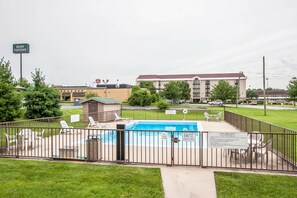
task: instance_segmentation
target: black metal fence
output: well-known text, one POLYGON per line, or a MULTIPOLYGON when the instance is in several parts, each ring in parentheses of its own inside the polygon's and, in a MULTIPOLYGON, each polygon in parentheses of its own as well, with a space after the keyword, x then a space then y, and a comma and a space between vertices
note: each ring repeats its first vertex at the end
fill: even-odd
POLYGON ((70 128, 66 129, 46 127, 0 127, 0 138, 5 140, 0 142, 0 156, 5 157, 21 157, 76 160, 108 162, 116 162, 138 164, 153 164, 174 165, 229 168, 257 170, 286 171, 297 171, 296 165, 296 159, 297 148, 296 146, 297 134, 291 133, 274 133, 260 132, 258 137, 254 138, 252 133, 244 133, 246 136, 247 146, 242 149, 236 149, 225 146, 212 147, 210 136, 216 132, 198 131, 167 131, 137 130, 127 130, 123 128, 111 129, 81 128, 70 128), (252 139, 257 142, 252 145, 252 139))
POLYGON ((274 139, 273 149, 277 150, 278 155, 289 162, 296 165, 297 157, 297 131, 292 130, 282 127, 276 125, 251 118, 228 111, 224 111, 225 117, 225 121, 236 127, 238 129, 242 131, 251 132, 261 132, 265 138, 265 142, 272 138, 274 139), (273 137, 277 136, 276 139, 273 137))

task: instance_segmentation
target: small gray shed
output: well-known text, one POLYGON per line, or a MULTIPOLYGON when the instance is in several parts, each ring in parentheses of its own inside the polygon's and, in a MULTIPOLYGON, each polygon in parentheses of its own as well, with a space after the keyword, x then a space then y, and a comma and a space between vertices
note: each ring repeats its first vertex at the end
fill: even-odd
POLYGON ((121 102, 112 98, 111 98, 92 97, 79 102, 83 105, 83 120, 88 122, 88 116, 92 116, 95 121, 101 122, 105 122, 114 121, 116 112, 119 116, 121 112, 121 102))

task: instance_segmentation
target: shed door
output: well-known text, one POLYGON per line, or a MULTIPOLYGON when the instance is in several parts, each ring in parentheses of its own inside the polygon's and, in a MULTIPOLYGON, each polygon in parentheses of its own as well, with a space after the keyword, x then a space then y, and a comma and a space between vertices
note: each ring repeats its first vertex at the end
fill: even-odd
POLYGON ((88 103, 89 107, 89 116, 92 116, 95 121, 98 121, 98 103, 96 102, 90 102, 88 103))

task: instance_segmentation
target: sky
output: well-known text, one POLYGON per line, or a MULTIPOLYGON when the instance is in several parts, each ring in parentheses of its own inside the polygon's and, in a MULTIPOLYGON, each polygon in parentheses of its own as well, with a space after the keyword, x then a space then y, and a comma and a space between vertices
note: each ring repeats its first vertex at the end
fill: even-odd
POLYGON ((190 74, 243 72, 247 77, 247 88, 263 88, 263 65, 262 60, 264 55, 266 62, 266 83, 268 87, 285 89, 291 79, 297 75, 297 0, 144 0, 62 0, 0 0, 0 58, 4 57, 5 61, 9 60, 15 78, 20 78, 20 55, 12 53, 12 45, 18 43, 30 43, 30 54, 23 54, 23 77, 32 82, 31 74, 36 68, 40 68, 46 78, 46 83, 58 85, 83 85, 94 86, 95 79, 109 79, 109 83, 122 83, 135 84, 136 79, 139 75, 152 74, 190 74))

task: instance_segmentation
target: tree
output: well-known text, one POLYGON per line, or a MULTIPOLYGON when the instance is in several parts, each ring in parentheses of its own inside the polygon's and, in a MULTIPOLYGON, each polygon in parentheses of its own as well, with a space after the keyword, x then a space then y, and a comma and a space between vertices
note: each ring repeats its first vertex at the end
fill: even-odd
POLYGON ((154 82, 148 81, 141 81, 139 85, 140 88, 145 88, 149 90, 151 94, 156 94, 156 88, 153 83, 154 82))
POLYGON ((212 90, 210 94, 210 98, 213 100, 221 99, 222 101, 226 101, 228 99, 235 100, 236 98, 236 87, 231 85, 226 81, 222 80, 220 80, 217 85, 214 85, 212 90))
POLYGON ((151 96, 150 92, 146 89, 134 89, 134 92, 132 88, 132 93, 130 97, 128 99, 128 104, 132 106, 147 106, 151 105, 151 96))
POLYGON ((89 92, 85 94, 84 98, 87 99, 94 97, 99 97, 97 93, 96 93, 89 92))
POLYGON ((293 77, 292 80, 289 81, 289 85, 287 87, 288 91, 287 93, 289 97, 289 100, 292 101, 293 101, 294 105, 295 106, 296 106, 297 96, 297 78, 295 77, 293 77))
POLYGON ((252 89, 254 90, 250 89, 248 89, 247 88, 246 93, 247 98, 251 99, 256 98, 260 97, 259 96, 256 91, 257 90, 252 89))
POLYGON ((180 84, 180 88, 181 94, 180 99, 183 99, 186 103, 186 100, 189 100, 191 96, 191 90, 189 84, 185 81, 181 81, 180 84))
POLYGON ((11 121, 20 116, 21 112, 21 96, 17 92, 14 85, 14 78, 12 74, 10 65, 9 61, 5 62, 3 57, 0 61, 0 116, 0 122, 11 121))
POLYGON ((163 100, 159 100, 157 104, 158 109, 161 110, 165 110, 169 108, 170 104, 167 102, 163 100))
POLYGON ((162 95, 164 95, 165 98, 173 101, 173 103, 175 103, 181 98, 180 83, 179 81, 172 81, 170 82, 165 84, 164 87, 162 95))
POLYGON ((20 79, 15 83, 21 87, 26 89, 30 87, 30 83, 28 82, 29 81, 24 78, 22 78, 20 79))
POLYGON ((32 119, 37 118, 48 117, 61 116, 62 114, 61 110, 60 109, 60 97, 59 93, 56 89, 52 88, 45 84, 45 76, 43 76, 41 70, 39 69, 35 69, 35 74, 31 73, 33 84, 28 89, 25 94, 25 101, 24 105, 26 109, 25 117, 28 118, 32 119))

